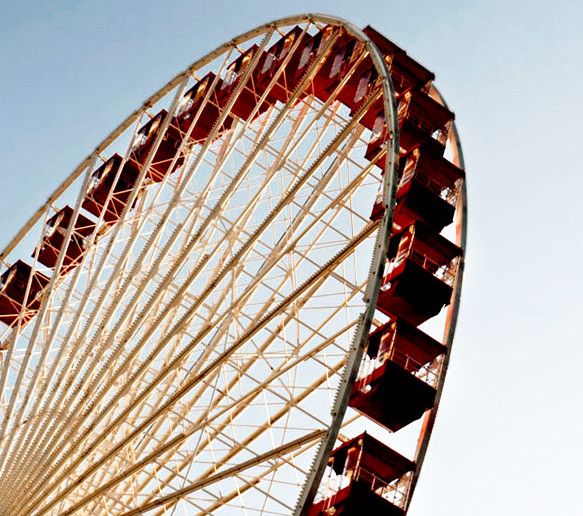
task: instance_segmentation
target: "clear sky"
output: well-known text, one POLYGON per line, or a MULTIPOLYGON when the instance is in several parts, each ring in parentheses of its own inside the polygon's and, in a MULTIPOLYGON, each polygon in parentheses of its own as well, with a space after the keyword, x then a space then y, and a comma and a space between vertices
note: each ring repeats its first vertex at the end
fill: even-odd
POLYGON ((437 74, 437 84, 455 113, 466 158, 469 198, 469 235, 466 273, 460 318, 449 374, 431 446, 410 512, 410 516, 583 515, 580 505, 583 411, 580 397, 583 359, 581 258, 583 251, 580 210, 583 182, 580 165, 583 68, 583 3, 572 1, 506 0, 461 0, 399 2, 369 0, 223 1, 172 0, 20 1, 0 0, 0 85, 2 136, 0 143, 0 247, 4 246, 33 212, 87 154, 142 101, 197 58, 236 35, 272 19, 303 12, 321 12, 341 16, 360 26, 371 24, 437 74))

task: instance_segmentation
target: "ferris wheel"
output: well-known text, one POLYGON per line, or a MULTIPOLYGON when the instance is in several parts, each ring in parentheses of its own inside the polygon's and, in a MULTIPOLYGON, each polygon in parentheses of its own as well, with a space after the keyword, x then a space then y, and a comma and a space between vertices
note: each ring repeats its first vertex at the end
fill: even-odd
POLYGON ((147 100, 88 156, 34 215, 0 255, 0 515, 296 515, 355 514, 366 506, 371 514, 405 514, 427 449, 445 377, 459 305, 465 243, 465 197, 463 161, 452 114, 432 83, 434 75, 370 26, 362 30, 340 19, 320 14, 284 18, 243 34, 200 59, 147 100))

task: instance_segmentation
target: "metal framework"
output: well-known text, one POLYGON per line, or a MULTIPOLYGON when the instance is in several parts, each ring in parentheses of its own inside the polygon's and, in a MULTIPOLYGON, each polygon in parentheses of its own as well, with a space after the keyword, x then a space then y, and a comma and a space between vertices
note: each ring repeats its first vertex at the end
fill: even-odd
MULTIPOLYGON (((325 472, 332 449, 365 427, 388 441, 392 437, 376 423, 349 406, 357 377, 361 379, 369 333, 392 319, 377 303, 388 252, 399 178, 399 95, 390 78, 395 65, 365 32, 340 19, 321 15, 306 15, 277 20, 238 37, 200 59, 144 103, 86 158, 3 250, 0 295, 20 307, 0 318, 0 515, 70 515, 313 514, 314 503, 327 497, 325 472), (388 137, 374 158, 364 156, 376 136, 369 114, 381 106, 388 137), (343 94, 365 69, 375 69, 357 103, 347 107, 343 94), (17 296, 8 290, 21 273, 13 266, 19 259, 31 263, 17 296), (370 218, 374 203, 383 208, 383 216, 370 218), (102 199, 94 192, 107 181, 109 186, 102 199), (302 63, 305 41, 315 42, 302 63), (338 49, 348 45, 344 59, 336 62, 338 49), (197 99, 190 93, 206 80, 197 99)), ((437 393, 435 402, 408 438, 417 470, 399 481, 400 508, 407 509, 429 439, 447 368, 448 353, 428 366, 437 393)), ((458 310, 463 260, 461 256, 454 275, 452 302, 437 318, 450 351, 458 310)), ((465 248, 465 190, 460 180, 456 211, 457 245, 465 248)), ((452 129, 448 146, 453 163, 463 168, 459 139, 452 129)), ((444 105, 437 91, 423 90, 444 105)))

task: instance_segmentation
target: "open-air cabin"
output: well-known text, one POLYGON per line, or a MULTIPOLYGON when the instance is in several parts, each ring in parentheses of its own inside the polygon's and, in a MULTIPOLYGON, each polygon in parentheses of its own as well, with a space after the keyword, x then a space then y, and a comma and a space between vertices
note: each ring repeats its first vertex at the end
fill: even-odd
MULTIPOLYGON (((41 245, 38 251, 38 261, 42 264, 50 268, 54 268, 63 247, 65 238, 73 215, 73 209, 67 205, 50 218, 47 222, 47 229, 41 245)), ((62 271, 65 273, 72 269, 85 251, 85 239, 95 230, 95 225, 92 221, 80 214, 79 213, 69 242, 66 248, 62 266, 62 271)))
MULTIPOLYGON (((439 233, 444 227, 452 223, 462 179, 464 175, 463 171, 440 155, 433 155, 430 147, 421 145, 416 147, 399 159, 399 179, 396 197, 397 202, 393 215, 393 224, 401 228, 419 220, 434 231, 439 233)), ((378 220, 384 213, 380 198, 372 209, 371 220, 378 220)))
MULTIPOLYGON (((218 93, 221 89, 223 81, 210 72, 184 94, 173 122, 172 126, 178 128, 180 132, 180 140, 189 134, 189 139, 194 142, 201 142, 208 137, 219 117, 221 109, 218 98, 218 93)), ((218 132, 217 137, 232 127, 233 118, 230 114, 224 120, 218 132)))
POLYGON ((90 213, 98 217, 103 213, 103 220, 107 223, 113 223, 119 219, 127 203, 139 173, 137 165, 131 160, 126 161, 118 176, 123 159, 119 154, 114 154, 111 158, 92 173, 91 182, 86 196, 81 206, 90 213))
POLYGON ((391 237, 387 257, 388 261, 377 302, 377 308, 389 315, 406 319, 414 325, 418 325, 439 313, 443 307, 449 304, 457 269, 458 258, 462 253, 461 249, 444 237, 432 231, 418 221, 391 237))
POLYGON ((357 379, 350 397, 349 405, 391 431, 396 431, 418 419, 434 404, 436 391, 437 370, 439 366, 436 359, 446 353, 446 347, 403 319, 396 319, 379 328, 369 336, 366 350, 357 379))
POLYGON ((327 496, 313 505, 309 512, 309 516, 326 516, 332 514, 341 514, 345 516, 360 516, 364 514, 381 514, 387 516, 399 516, 403 514, 406 494, 408 486, 408 473, 415 471, 415 464, 365 432, 340 446, 332 452, 326 474, 328 475, 327 496))
POLYGON ((49 278, 38 272, 32 273, 32 267, 23 261, 18 260, 0 276, 0 321, 10 326, 16 323, 25 303, 25 295, 26 297, 26 308, 23 313, 22 320, 23 325, 31 319, 37 312, 40 307, 42 291, 49 281, 49 278), (27 286, 30 279, 30 288, 26 296, 27 286))
MULTIPOLYGON (((171 123, 161 140, 157 149, 151 161, 150 167, 146 173, 146 177, 153 182, 161 182, 167 174, 175 172, 184 162, 184 154, 178 151, 182 143, 179 132, 171 123)), ((130 159, 140 170, 147 162, 156 141, 158 135, 168 114, 167 110, 163 109, 155 116, 139 129, 132 148, 130 159)))

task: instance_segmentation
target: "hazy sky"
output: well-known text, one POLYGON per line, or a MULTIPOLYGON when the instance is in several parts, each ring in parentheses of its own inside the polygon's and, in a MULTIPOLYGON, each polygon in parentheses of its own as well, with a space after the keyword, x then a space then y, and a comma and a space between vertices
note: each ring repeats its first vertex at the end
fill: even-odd
POLYGON ((371 24, 437 74, 436 82, 455 114, 466 158, 469 198, 469 235, 466 272, 459 324, 447 382, 433 438, 410 513, 410 516, 583 515, 580 505, 583 411, 580 400, 583 359, 583 340, 578 332, 582 318, 580 266, 583 249, 580 208, 583 184, 580 164, 583 68, 583 3, 572 1, 421 1, 415 2, 298 0, 294 2, 254 1, 119 0, 81 1, 0 0, 0 86, 2 134, 0 141, 0 247, 4 246, 34 211, 86 155, 142 101, 196 59, 236 35, 272 19, 303 12, 322 12, 340 16, 362 27, 371 24))

